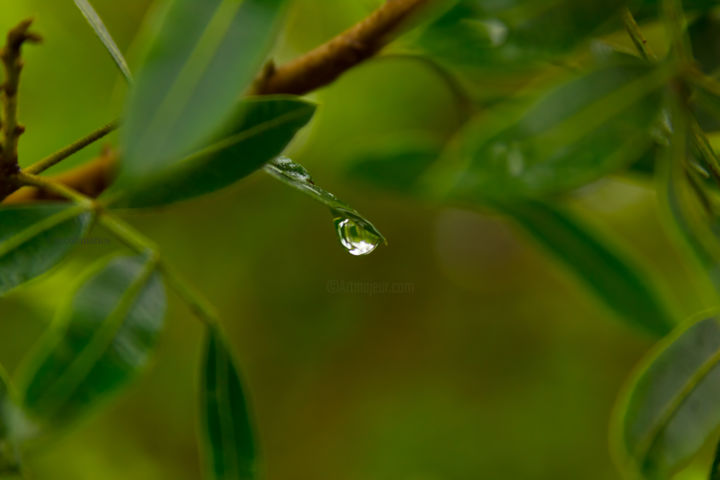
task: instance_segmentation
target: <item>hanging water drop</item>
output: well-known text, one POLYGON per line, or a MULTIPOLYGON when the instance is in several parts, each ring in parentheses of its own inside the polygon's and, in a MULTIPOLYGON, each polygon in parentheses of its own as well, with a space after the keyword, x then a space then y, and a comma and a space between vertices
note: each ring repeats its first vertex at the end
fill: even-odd
POLYGON ((345 216, 340 215, 335 217, 334 222, 339 239, 342 245, 351 255, 360 256, 369 254, 375 250, 382 241, 381 237, 366 228, 359 222, 345 216))

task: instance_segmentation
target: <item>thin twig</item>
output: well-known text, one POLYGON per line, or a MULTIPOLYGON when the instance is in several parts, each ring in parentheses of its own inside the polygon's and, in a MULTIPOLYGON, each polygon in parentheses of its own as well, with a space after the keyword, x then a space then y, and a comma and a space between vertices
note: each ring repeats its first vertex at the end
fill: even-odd
MULTIPOLYGON (((115 172, 117 163, 115 152, 107 148, 100 157, 68 172, 46 178, 54 183, 62 184, 87 196, 94 198, 99 196, 112 182, 115 177, 115 172)), ((23 187, 6 197, 2 204, 25 204, 39 201, 56 200, 64 200, 63 196, 35 187, 23 187)))
POLYGON ((5 82, 3 86, 4 120, 3 129, 4 137, 2 146, 1 167, 5 174, 18 169, 17 145, 19 136, 24 132, 24 128, 19 125, 17 118, 18 90, 23 63, 21 57, 22 46, 25 42, 38 43, 42 39, 37 35, 28 31, 33 20, 29 19, 22 22, 7 34, 7 43, 0 53, 0 59, 3 64, 5 72, 5 82))
POLYGON ((647 43, 646 39, 643 35, 632 13, 626 6, 622 11, 622 16, 625 27, 636 48, 645 60, 654 61, 658 58, 656 56, 647 43))
POLYGON ((83 138, 76 141, 64 148, 56 152, 24 169, 25 173, 36 174, 41 173, 77 152, 108 135, 119 127, 119 121, 114 121, 102 127, 83 138))
POLYGON ((84 205, 98 212, 100 223, 120 241, 132 250, 153 257, 158 269, 164 276, 169 286, 173 288, 194 314, 207 326, 213 326, 218 324, 218 316, 212 306, 196 291, 169 265, 161 259, 158 247, 149 239, 119 218, 105 211, 91 198, 66 186, 41 177, 21 172, 18 176, 18 180, 23 184, 36 187, 53 192, 79 204, 84 205))

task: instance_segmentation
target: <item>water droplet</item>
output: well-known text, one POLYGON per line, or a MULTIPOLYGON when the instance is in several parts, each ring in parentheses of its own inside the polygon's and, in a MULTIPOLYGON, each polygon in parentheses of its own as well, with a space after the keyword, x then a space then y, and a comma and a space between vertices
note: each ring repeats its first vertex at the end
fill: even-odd
POLYGON ((351 255, 360 256, 369 254, 375 250, 382 240, 379 236, 366 228, 359 222, 348 217, 339 215, 335 217, 334 222, 339 239, 342 245, 351 255))
POLYGON ((312 184, 314 183, 310 174, 305 168, 288 157, 284 156, 279 156, 273 162, 276 167, 284 174, 298 181, 312 184))

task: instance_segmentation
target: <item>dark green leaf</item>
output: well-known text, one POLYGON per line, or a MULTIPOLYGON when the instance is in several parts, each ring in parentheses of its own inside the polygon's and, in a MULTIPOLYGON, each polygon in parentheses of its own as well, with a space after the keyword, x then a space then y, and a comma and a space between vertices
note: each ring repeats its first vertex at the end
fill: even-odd
POLYGON ((201 145, 227 120, 241 95, 246 92, 262 64, 273 39, 286 0, 173 0, 137 74, 137 80, 128 105, 123 140, 125 154, 118 182, 127 185, 165 168, 201 145))
POLYGON ((619 458, 624 467, 650 480, 667 480, 698 452, 720 426, 720 367, 720 319, 714 316, 702 320, 662 341, 658 346, 642 363, 638 371, 631 380, 628 392, 621 401, 613 437, 619 458))
POLYGON ((606 236, 582 224, 568 215, 546 204, 535 202, 526 202, 515 205, 495 205, 495 208, 508 215, 560 261, 600 298, 628 323, 655 335, 663 335, 669 332, 675 324, 673 317, 659 294, 650 286, 648 274, 643 275, 642 271, 629 255, 610 243, 606 236))
POLYGON ((223 188, 248 175, 282 152, 295 135, 313 116, 315 105, 297 98, 288 96, 247 98, 240 103, 229 125, 205 147, 157 172, 151 176, 128 186, 126 191, 113 203, 117 206, 142 207, 163 205, 191 198, 223 188))
POLYGON ((209 478, 220 480, 249 480, 255 478, 256 462, 256 451, 254 430, 251 421, 241 379, 230 352, 220 332, 212 328, 208 335, 203 370, 201 400, 202 442, 205 452, 209 478))
POLYGON ((87 274, 68 303, 60 310, 52 329, 38 347, 21 375, 23 405, 30 420, 40 428, 64 426, 79 417, 126 383, 139 370, 146 365, 155 345, 162 326, 165 312, 165 296, 163 284, 152 259, 137 257, 116 257, 108 261, 102 261, 87 274))
POLYGON ((662 88, 667 78, 667 72, 636 64, 600 69, 554 89, 526 110, 514 108, 483 115, 464 129, 454 147, 449 149, 440 165, 446 172, 439 172, 439 178, 446 184, 440 188, 455 189, 456 193, 503 200, 525 197, 537 197, 568 191, 626 167, 639 158, 653 146, 650 127, 660 116, 662 88))
POLYGON ((340 200, 331 193, 316 185, 309 173, 305 168, 286 157, 279 157, 270 162, 265 168, 267 172, 284 183, 308 195, 317 201, 329 207, 335 218, 336 228, 342 245, 353 255, 362 255, 370 253, 381 243, 386 243, 385 239, 369 220, 362 216, 359 212, 340 200))
POLYGON ((67 205, 44 205, 40 206, 0 207, 0 295, 15 287, 42 274, 61 261, 64 257, 86 234, 93 220, 93 213, 82 207, 67 205))
POLYGON ((76 5, 80 10, 86 19, 110 54, 120 71, 129 83, 133 82, 132 76, 125 58, 110 34, 101 18, 94 9, 88 0, 74 0, 76 5))

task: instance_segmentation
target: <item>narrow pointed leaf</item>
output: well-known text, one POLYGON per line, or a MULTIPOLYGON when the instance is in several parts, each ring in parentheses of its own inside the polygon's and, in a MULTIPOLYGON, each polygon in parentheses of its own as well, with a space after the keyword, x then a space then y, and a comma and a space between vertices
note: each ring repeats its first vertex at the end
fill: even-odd
POLYGON ((314 104, 289 96, 249 98, 241 101, 227 127, 206 146, 183 159, 178 160, 156 174, 128 186, 126 191, 119 194, 119 198, 113 203, 117 206, 140 207, 158 206, 192 198, 221 189, 250 174, 281 153, 294 136, 313 116, 315 109, 314 104))
POLYGON ((172 0, 150 44, 143 63, 137 73, 135 85, 128 104, 123 138, 124 156, 119 182, 131 183, 168 166, 171 162, 188 154, 206 141, 227 120, 241 95, 247 91, 261 67, 273 40, 286 0, 172 0))
POLYGON ((373 224, 352 207, 340 200, 333 194, 315 184, 308 171, 301 165, 286 157, 278 157, 265 166, 265 171, 282 182, 298 190, 330 208, 331 212, 339 219, 348 219, 375 240, 375 244, 380 243, 386 243, 385 238, 373 224))
POLYGON ((133 83, 133 78, 127 63, 122 53, 106 27, 103 21, 88 0, 74 0, 76 5, 92 28, 111 56, 120 71, 129 83, 133 83))
POLYGON ((627 394, 622 397, 613 435, 614 444, 623 467, 650 480, 661 480, 668 479, 697 453, 720 426, 720 322, 717 315, 704 319, 662 341, 658 346, 641 364, 638 371, 631 380, 627 394))
POLYGON ((94 214, 81 207, 70 205, 44 205, 40 206, 0 207, 0 295, 42 274, 60 262, 76 245, 84 237, 92 223, 94 214))
POLYGON ((440 166, 450 171, 438 171, 436 177, 444 183, 437 188, 441 191, 455 190, 498 200, 545 196, 570 190, 627 167, 648 151, 654 143, 649 129, 659 116, 661 107, 660 96, 668 72, 633 63, 600 69, 564 84, 543 95, 524 111, 514 106, 508 110, 500 109, 480 116, 463 130, 453 148, 449 148, 440 166))
POLYGON ((216 480, 250 480, 255 478, 256 464, 257 460, 256 455, 255 436, 241 379, 231 354, 220 332, 213 328, 208 334, 201 383, 201 439, 207 463, 208 478, 216 480))
POLYGON ((152 260, 139 257, 116 257, 93 268, 80 283, 72 298, 60 311, 51 331, 34 352, 21 375, 23 405, 28 418, 41 428, 65 426, 91 409, 125 384, 147 363, 156 343, 165 312, 165 296, 163 284, 152 260))
POLYGON ((675 324, 673 316, 658 293, 652 288, 647 274, 643 275, 642 270, 628 254, 621 252, 617 246, 613 246, 604 235, 587 227, 567 214, 548 205, 538 202, 526 202, 516 205, 495 205, 499 210, 507 215, 528 233, 611 308, 629 324, 657 336, 666 335, 675 324))

